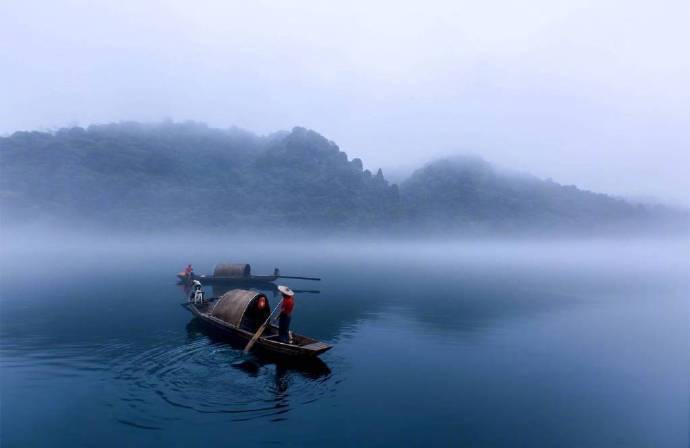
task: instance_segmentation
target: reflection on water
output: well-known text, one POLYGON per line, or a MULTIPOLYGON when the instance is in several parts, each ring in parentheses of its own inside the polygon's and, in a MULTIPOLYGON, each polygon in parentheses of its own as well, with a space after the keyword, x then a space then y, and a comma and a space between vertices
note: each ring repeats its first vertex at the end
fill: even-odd
POLYGON ((241 350, 212 335, 208 335, 202 325, 194 320, 187 325, 187 337, 183 344, 162 343, 158 346, 136 354, 129 354, 115 362, 115 380, 120 390, 121 398, 127 405, 120 421, 154 428, 165 421, 165 408, 161 408, 158 401, 162 400, 171 406, 204 414, 228 414, 230 420, 248 420, 258 418, 276 419, 289 411, 292 398, 300 403, 313 402, 331 391, 328 381, 330 371, 323 363, 306 365, 287 365, 255 358, 244 359, 241 350))
MULTIPOLYGON (((358 252, 349 246, 261 250, 251 246, 233 246, 232 255, 266 269, 276 264, 323 277, 318 294, 298 293, 293 324, 295 331, 335 345, 322 359, 306 363, 242 355, 242 347, 210 330, 179 305, 188 295, 175 281, 176 269, 191 258, 173 251, 128 252, 109 258, 98 252, 26 254, 3 260, 2 302, 0 308, 0 352, 3 446, 162 446, 224 443, 328 446, 384 443, 394 445, 425 444, 483 446, 682 446, 687 434, 688 275, 681 255, 665 258, 679 248, 558 249, 555 255, 544 248, 455 247, 366 248, 358 252)), ((227 248, 196 247, 195 266, 209 266, 228 257, 227 248)), ((208 295, 218 296, 237 285, 206 285, 208 295)), ((316 286, 312 283, 288 281, 294 290, 316 286)), ((274 293, 274 284, 254 285, 267 293, 274 293)))
POLYGON ((105 382, 108 395, 104 398, 114 418, 120 423, 142 429, 163 429, 172 418, 160 401, 170 406, 203 414, 228 414, 233 422, 262 418, 277 421, 295 405, 299 406, 314 402, 334 392, 333 385, 329 384, 330 370, 325 363, 317 359, 304 363, 293 363, 281 360, 242 356, 242 347, 234 346, 210 331, 195 318, 186 325, 187 337, 181 341, 171 333, 143 347, 136 343, 118 340, 104 341, 99 345, 77 344, 54 346, 48 338, 27 339, 10 344, 3 344, 1 368, 37 385, 55 382, 61 378, 74 379, 87 382, 102 375, 98 382, 105 382))

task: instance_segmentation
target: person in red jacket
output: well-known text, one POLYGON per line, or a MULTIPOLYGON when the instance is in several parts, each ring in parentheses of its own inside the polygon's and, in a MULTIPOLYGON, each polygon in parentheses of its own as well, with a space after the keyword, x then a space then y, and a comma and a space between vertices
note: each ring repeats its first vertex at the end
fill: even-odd
POLYGON ((279 323, 279 340, 285 343, 290 343, 290 333, 289 329, 291 320, 291 316, 294 306, 294 292, 287 286, 279 285, 278 289, 282 295, 281 311, 278 319, 279 323))

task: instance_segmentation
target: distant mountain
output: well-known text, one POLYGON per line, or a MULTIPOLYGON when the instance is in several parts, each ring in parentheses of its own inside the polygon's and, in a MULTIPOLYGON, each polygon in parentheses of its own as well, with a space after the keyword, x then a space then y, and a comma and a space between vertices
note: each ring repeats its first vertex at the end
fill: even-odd
POLYGON ((401 184, 401 199, 405 205, 409 220, 417 227, 432 230, 470 229, 483 231, 518 232, 528 231, 535 232, 566 230, 570 232, 611 231, 654 224, 657 210, 623 201, 606 195, 581 190, 573 186, 564 186, 550 180, 542 180, 532 176, 499 170, 480 158, 472 156, 464 156, 437 160, 416 171, 401 184))
POLYGON ((197 122, 156 124, 124 123, 62 129, 53 133, 21 131, 0 140, 0 210, 3 224, 18 225, 30 223, 125 229, 221 229, 227 232, 256 229, 295 229, 324 232, 366 231, 425 234, 432 232, 596 232, 647 227, 688 215, 662 208, 633 205, 622 200, 527 176, 500 171, 476 156, 437 160, 416 171, 399 186, 389 184, 380 169, 373 175, 358 158, 350 160, 333 142, 303 127, 262 137, 237 129, 213 129, 197 122))
POLYGON ((351 160, 333 143, 316 133, 302 128, 261 137, 237 129, 219 130, 197 123, 167 123, 155 124, 121 123, 60 130, 54 133, 18 132, 7 138, 0 138, 0 203, 5 223, 41 222, 46 223, 84 223, 131 228, 290 228, 322 228, 333 230, 368 228, 384 225, 399 209, 397 186, 390 186, 379 170, 375 175, 364 169, 360 159, 351 160))

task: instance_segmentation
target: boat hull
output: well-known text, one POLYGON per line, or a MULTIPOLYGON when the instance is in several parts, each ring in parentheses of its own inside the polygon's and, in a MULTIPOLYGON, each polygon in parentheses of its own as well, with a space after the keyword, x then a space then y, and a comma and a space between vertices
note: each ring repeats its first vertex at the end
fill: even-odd
POLYGON ((184 273, 178 273, 177 276, 180 281, 185 282, 189 282, 193 280, 197 280, 205 284, 220 283, 255 284, 274 282, 279 277, 274 275, 258 276, 251 275, 249 276, 228 276, 226 277, 210 275, 199 275, 193 274, 191 278, 184 273))
MULTIPOLYGON (((293 333, 293 338, 298 344, 289 344, 278 341, 274 339, 278 331, 277 327, 272 325, 267 328, 266 333, 270 333, 272 336, 264 337, 260 337, 255 343, 254 348, 268 354, 292 358, 314 358, 331 349, 332 346, 305 336, 293 333)), ((238 341, 248 342, 252 338, 254 334, 241 328, 239 328, 201 311, 197 306, 191 303, 185 303, 181 305, 187 309, 194 315, 207 325, 224 334, 238 341)))

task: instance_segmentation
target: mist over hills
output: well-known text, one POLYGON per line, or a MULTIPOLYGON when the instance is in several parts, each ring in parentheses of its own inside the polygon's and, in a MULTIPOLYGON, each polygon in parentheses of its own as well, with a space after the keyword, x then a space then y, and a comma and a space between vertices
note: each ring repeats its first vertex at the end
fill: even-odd
POLYGON ((314 231, 327 233, 360 232, 419 234, 436 233, 591 233, 642 230, 663 226, 682 227, 687 221, 687 213, 660 207, 634 205, 622 200, 529 176, 501 171, 479 158, 466 156, 434 161, 421 168, 398 185, 388 182, 380 169, 372 174, 359 159, 350 159, 335 144, 313 131, 301 128, 260 137, 239 129, 214 129, 195 122, 178 123, 167 122, 155 124, 123 123, 67 128, 52 132, 18 132, 0 139, 0 208, 4 225, 44 224, 129 230, 220 229, 230 231, 272 229, 314 231))
POLYGON ((645 224, 649 225, 670 217, 671 211, 660 207, 637 205, 603 194, 581 190, 574 186, 564 186, 550 179, 542 180, 530 175, 498 169, 477 156, 460 156, 434 161, 419 169, 401 184, 403 202, 408 205, 408 219, 418 228, 451 231, 455 228, 498 231, 503 233, 518 230, 537 232, 549 232, 557 229, 580 233, 622 230, 645 224))

